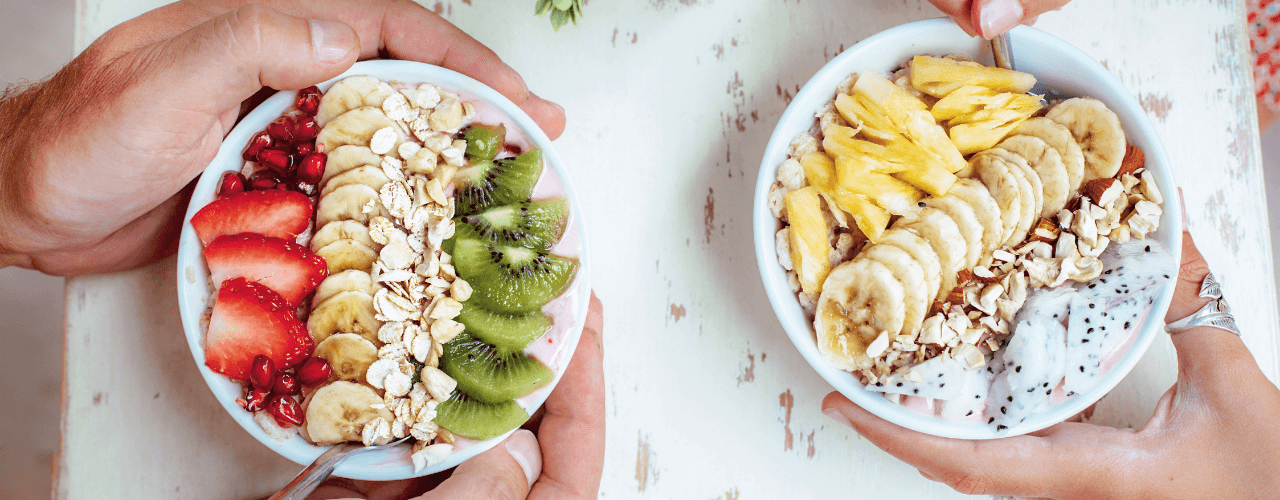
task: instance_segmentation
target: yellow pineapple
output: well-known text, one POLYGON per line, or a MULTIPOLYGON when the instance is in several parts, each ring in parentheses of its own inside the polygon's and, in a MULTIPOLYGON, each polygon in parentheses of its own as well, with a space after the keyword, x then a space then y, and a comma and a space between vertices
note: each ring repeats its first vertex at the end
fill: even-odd
POLYGON ((827 225, 824 219, 820 194, 816 187, 810 186, 790 192, 786 196, 786 205, 790 226, 790 249, 795 270, 805 293, 820 294, 825 280, 831 269, 829 255, 832 250, 829 240, 827 225))
POLYGON ((806 178, 810 184, 817 187, 823 193, 831 192, 830 191, 835 182, 836 173, 834 162, 828 155, 821 152, 812 152, 802 155, 799 161, 804 171, 806 178))
POLYGON ((870 200, 894 214, 903 215, 917 211, 916 205, 925 195, 910 184, 875 170, 875 160, 865 156, 852 157, 840 156, 835 159, 838 186, 852 193, 866 196, 870 200))
POLYGON ((852 215, 857 226, 870 242, 875 243, 879 241, 890 220, 890 214, 883 208, 874 204, 864 195, 856 194, 837 186, 833 195, 839 208, 852 215))
POLYGON ((1025 94, 1036 84, 1036 78, 1030 74, 994 67, 987 67, 974 62, 958 61, 921 55, 914 57, 910 65, 911 85, 918 90, 935 97, 943 98, 959 88, 969 85, 976 85, 1000 92, 1007 92, 1025 94))

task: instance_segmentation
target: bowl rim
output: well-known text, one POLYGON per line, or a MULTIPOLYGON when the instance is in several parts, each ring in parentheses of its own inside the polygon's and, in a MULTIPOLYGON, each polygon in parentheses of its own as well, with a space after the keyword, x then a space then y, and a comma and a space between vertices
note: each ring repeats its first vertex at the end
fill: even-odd
MULTIPOLYGON (((180 316, 189 349, 207 387, 225 410, 242 428, 268 448, 300 465, 309 465, 330 446, 314 446, 296 435, 282 442, 273 440, 255 421, 254 417, 231 399, 222 397, 216 387, 234 384, 228 377, 214 372, 204 365, 203 336, 200 323, 208 303, 207 268, 198 239, 190 223, 190 218, 212 199, 223 172, 240 169, 244 162, 239 155, 250 137, 292 106, 296 91, 279 91, 261 103, 236 124, 224 138, 216 156, 206 167, 198 180, 183 220, 176 269, 180 316), (200 276, 188 277, 192 268, 200 276)), ((531 415, 540 408, 566 371, 578 344, 590 304, 590 253, 581 200, 564 162, 545 133, 525 112, 504 96, 486 85, 463 74, 441 67, 413 61, 391 60, 359 61, 341 74, 318 85, 322 90, 349 76, 370 75, 385 81, 425 82, 459 92, 489 104, 512 120, 528 140, 543 151, 543 158, 558 177, 571 206, 568 227, 575 230, 579 245, 579 271, 567 292, 578 292, 572 324, 555 356, 558 361, 552 381, 520 399, 528 403, 521 406, 531 415)), ((406 457, 402 462, 366 465, 350 459, 337 465, 333 475, 360 480, 396 480, 423 476, 449 469, 495 446, 517 429, 491 439, 477 442, 457 451, 441 464, 414 472, 405 447, 399 447, 406 457)))
MULTIPOLYGON (((753 218, 757 262, 767 297, 783 329, 806 361, 834 388, 862 408, 897 425, 936 436, 966 439, 990 439, 1025 434, 1059 423, 1082 411, 1106 395, 1134 368, 1162 329, 1162 317, 1172 298, 1174 281, 1164 285, 1131 347, 1093 389, 1041 410, 1016 427, 1000 433, 976 422, 952 422, 915 412, 889 402, 877 393, 866 392, 850 373, 834 367, 817 351, 812 324, 800 308, 796 294, 792 291, 778 262, 774 240, 779 224, 768 208, 768 191, 795 135, 786 136, 786 128, 798 120, 812 121, 818 107, 805 104, 825 94, 833 94, 835 87, 818 84, 832 73, 841 73, 840 78, 865 69, 857 63, 882 46, 916 45, 917 36, 940 33, 958 41, 975 42, 948 18, 938 18, 907 23, 884 30, 859 42, 835 57, 814 74, 795 96, 779 119, 766 146, 756 184, 753 218)), ((1056 58, 1067 59, 1087 72, 1083 75, 1072 75, 1070 79, 1088 82, 1106 90, 1105 95, 1094 95, 1120 116, 1130 141, 1142 143, 1149 163, 1159 166, 1152 169, 1166 202, 1158 237, 1173 255, 1175 263, 1180 261, 1183 224, 1168 202, 1174 200, 1176 181, 1167 154, 1154 127, 1136 99, 1120 81, 1093 58, 1069 43, 1032 27, 1020 26, 1009 32, 1015 51, 1015 62, 1031 45, 1051 49, 1056 58)), ((1036 91, 1055 90, 1040 74, 1036 91)))

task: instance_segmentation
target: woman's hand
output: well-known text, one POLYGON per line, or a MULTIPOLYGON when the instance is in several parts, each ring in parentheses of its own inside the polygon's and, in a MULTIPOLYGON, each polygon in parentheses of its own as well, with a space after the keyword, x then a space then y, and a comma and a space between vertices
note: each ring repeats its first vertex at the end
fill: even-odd
MULTIPOLYGON (((936 437, 908 430, 876 417, 835 392, 824 398, 823 413, 853 428, 883 450, 919 469, 926 478, 944 483, 962 493, 1055 498, 1136 498, 1187 499, 1218 498, 1272 498, 1280 488, 1280 425, 1280 392, 1264 375, 1238 336, 1213 327, 1198 327, 1172 335, 1179 362, 1179 381, 1164 394, 1150 420, 1140 429, 1120 429, 1080 423, 1063 423, 1029 435, 986 441, 968 441, 936 437)), ((1188 233, 1184 233, 1181 269, 1166 323, 1188 316, 1209 301, 1199 296, 1200 283, 1210 270, 1188 233)))
POLYGON ((987 39, 992 39, 1020 24, 1032 24, 1040 14, 1060 8, 1071 0, 930 0, 935 6, 953 19, 963 29, 972 36, 981 36, 987 39))
POLYGON ((0 96, 0 265, 20 265, 52 274, 70 275, 127 269, 173 253, 193 181, 217 153, 220 143, 242 112, 242 104, 263 89, 299 89, 333 78, 358 60, 383 56, 445 66, 483 81, 517 103, 554 139, 564 128, 563 110, 531 94, 518 74, 490 50, 437 15, 409 0, 263 0, 257 5, 244 0, 192 0, 167 5, 122 24, 106 33, 53 78, 30 88, 0 96))

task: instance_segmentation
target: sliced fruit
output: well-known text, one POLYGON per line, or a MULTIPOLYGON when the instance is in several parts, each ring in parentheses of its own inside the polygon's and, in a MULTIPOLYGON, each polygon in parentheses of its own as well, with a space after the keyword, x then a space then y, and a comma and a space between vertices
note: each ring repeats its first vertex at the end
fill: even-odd
POLYGON ((961 153, 967 155, 991 148, 997 144, 1038 109, 1037 105, 1031 108, 989 108, 955 118, 951 120, 949 134, 951 139, 961 153))
POLYGON ((554 373, 539 361, 519 351, 504 354, 465 332, 444 345, 444 351, 440 361, 440 368, 458 382, 457 389, 479 401, 490 403, 497 403, 523 396, 550 381, 554 373))
POLYGON ((240 278, 233 278, 222 283, 212 310, 205 341, 206 366, 216 372, 237 380, 247 380, 255 355, 266 355, 277 368, 283 369, 300 363, 309 357, 315 344, 294 313, 294 309, 280 295, 263 285, 240 278))
POLYGON ((204 253, 213 282, 220 283, 232 278, 245 278, 259 283, 278 293, 289 305, 298 306, 329 274, 324 260, 306 248, 288 240, 251 233, 220 236, 205 247, 204 253))
POLYGON ((831 266, 829 256, 832 249, 829 242, 828 231, 821 205, 822 201, 816 188, 811 186, 790 192, 786 196, 786 204, 790 227, 790 247, 793 264, 805 293, 816 294, 820 293, 831 266))
POLYGON ((1009 152, 1001 148, 992 148, 981 153, 998 156, 1005 160, 1011 170, 1019 180, 1019 184, 1023 194, 1019 223, 1014 235, 1015 241, 1009 245, 1016 245, 1024 240, 1038 219, 1043 206, 1043 188, 1039 177, 1022 157, 1009 152))
POLYGON ((1015 233, 1021 219, 1022 204, 1022 190, 1019 179, 1010 171, 1014 167, 998 156, 989 154, 977 154, 972 157, 970 162, 974 177, 981 181, 1001 209, 1000 214, 1002 229, 1002 234, 998 241, 997 247, 1012 245, 1015 233))
POLYGON ((928 287, 923 266, 912 258, 910 254, 898 246, 874 244, 865 247, 858 257, 874 260, 886 266, 902 285, 904 290, 904 321, 902 329, 903 333, 917 332, 930 306, 935 295, 928 293, 928 287))
POLYGON ((382 397, 371 387, 348 381, 335 381, 320 388, 310 397, 306 410, 305 424, 308 436, 318 445, 336 444, 348 441, 360 441, 364 425, 378 418, 382 418, 390 422, 395 420, 394 415, 386 408, 382 397))
POLYGON ((904 293, 903 286, 885 265, 870 259, 855 259, 839 266, 833 271, 820 298, 815 318, 815 329, 819 351, 838 368, 851 371, 870 368, 873 362, 866 354, 866 346, 883 332, 891 339, 901 332, 905 320, 904 293))
POLYGON ((877 242, 888 225, 891 216, 885 209, 874 204, 865 196, 852 193, 842 189, 836 189, 832 196, 839 208, 852 215, 859 230, 873 243, 877 242))
POLYGON ((835 164, 831 157, 824 153, 820 152, 812 152, 802 155, 799 161, 804 171, 806 178, 810 184, 816 187, 823 192, 829 192, 834 188, 836 177, 835 164))
POLYGON ((377 191, 390 180, 379 166, 365 165, 345 171, 332 177, 325 183, 320 193, 321 197, 327 196, 334 190, 340 187, 354 184, 367 186, 377 191))
POLYGON ((538 201, 525 201, 509 205, 494 207, 473 215, 459 217, 456 221, 455 238, 470 238, 483 240, 494 244, 520 246, 538 250, 550 250, 560 238, 567 224, 569 212, 568 200, 564 198, 552 198, 538 201))
POLYGON ((211 202, 193 215, 190 222, 203 244, 207 245, 219 236, 249 232, 278 238, 293 239, 308 228, 313 209, 312 201, 305 195, 295 191, 276 189, 267 189, 228 194, 211 202))
POLYGON ((977 220, 983 227, 983 233, 981 241, 982 256, 977 263, 985 267, 990 265, 992 261, 992 252, 1002 244, 1005 238, 1000 206, 985 185, 977 179, 967 178, 958 181, 949 194, 968 204, 973 211, 977 220))
POLYGON ((854 94, 864 96, 876 103, 887 113, 890 120, 905 132, 905 136, 944 165, 950 173, 964 168, 966 162, 930 113, 926 104, 876 72, 867 70, 860 74, 853 88, 854 94))
POLYGON ((340 379, 362 383, 366 383, 365 375, 370 364, 378 360, 378 353, 377 346, 369 340, 359 335, 352 333, 337 333, 328 337, 316 346, 314 356, 320 357, 326 360, 332 368, 332 373, 340 379))
POLYGON ((323 151, 328 152, 344 145, 369 146, 373 135, 379 130, 390 127, 395 133, 396 139, 387 154, 398 158, 398 147, 407 139, 408 134, 400 124, 389 118, 380 108, 368 106, 354 109, 340 115, 326 123, 316 139, 317 146, 323 146, 323 151))
POLYGON ((503 124, 492 126, 481 124, 474 124, 465 131, 464 138, 467 142, 466 154, 470 159, 493 160, 500 151, 504 150, 506 131, 503 124))
POLYGON ((378 192, 366 185, 354 184, 338 187, 327 195, 320 198, 316 211, 316 226, 323 226, 333 221, 342 220, 352 220, 362 223, 366 223, 374 216, 388 217, 388 213, 379 199, 378 192), (373 210, 365 210, 369 206, 373 210))
POLYGON ((1074 193, 1083 182, 1084 172, 1084 159, 1081 147, 1065 126, 1044 117, 1032 117, 1021 124, 1011 133, 1017 135, 1025 135, 1039 138, 1055 149, 1059 154, 1064 163, 1067 172, 1069 184, 1069 193, 1074 193))
POLYGON ((386 98, 396 92, 389 84, 371 76, 361 75, 346 78, 335 83, 324 93, 320 100, 316 115, 316 121, 322 126, 334 118, 351 110, 366 106, 381 107, 386 98))
POLYGON ((1066 167, 1059 153, 1044 141, 1038 138, 1024 135, 1014 135, 1001 142, 998 147, 1025 159, 1040 181, 1043 195, 1043 204, 1039 217, 1050 218, 1063 208, 1072 192, 1066 167))
POLYGON ((354 239, 339 239, 319 249, 315 253, 326 261, 329 274, 336 274, 348 270, 367 270, 372 269, 372 264, 378 259, 378 253, 368 246, 354 239))
POLYGON ((956 273, 964 268, 966 262, 967 246, 958 226, 950 216, 936 208, 924 207, 918 216, 904 217, 895 223, 893 227, 914 231, 928 242, 938 256, 941 267, 941 281, 938 298, 942 298, 956 286, 956 273))
POLYGON ((824 131, 823 149, 836 156, 858 156, 859 152, 873 155, 876 160, 885 165, 882 171, 889 172, 921 189, 936 195, 944 194, 954 180, 952 173, 963 168, 965 163, 950 141, 940 144, 937 139, 941 138, 942 129, 936 125, 926 111, 913 111, 906 126, 901 126, 884 117, 885 110, 863 94, 848 95, 842 94, 837 96, 835 103, 838 111, 851 123, 861 123, 862 127, 858 132, 865 140, 882 146, 893 153, 882 155, 871 153, 865 148, 859 149, 849 142, 864 140, 848 137, 848 131, 834 130, 832 134, 824 131), (894 164, 901 164, 896 167, 889 167, 894 164))
POLYGON ((1066 126, 1082 149, 1085 165, 1084 182, 1097 178, 1111 178, 1118 172, 1126 152, 1126 136, 1117 115, 1109 109, 1100 101, 1090 98, 1072 98, 1057 104, 1046 114, 1046 118, 1066 126))
POLYGON ((327 150, 327 161, 320 185, 326 185, 329 180, 338 175, 351 170, 364 166, 380 167, 381 157, 366 146, 350 145, 344 145, 332 150, 327 150))
POLYGON ((975 211, 965 202, 949 194, 947 196, 931 198, 924 201, 926 206, 938 209, 948 215, 956 224, 966 246, 965 259, 965 268, 971 268, 978 264, 984 254, 982 242, 985 228, 978 220, 975 211))
POLYGON ((490 207, 510 204, 524 201, 528 199, 538 181, 543 168, 542 153, 541 149, 534 149, 513 159, 472 162, 470 166, 459 170, 455 176, 454 183, 456 187, 455 196, 458 215, 470 215, 490 207))
POLYGON ((923 198, 924 193, 907 183, 888 175, 876 171, 874 163, 864 156, 855 157, 841 156, 835 159, 838 186, 852 193, 863 195, 891 213, 901 215, 912 213, 918 209, 915 205, 923 198))
POLYGON ((911 85, 918 90, 935 97, 943 98, 955 90, 967 85, 977 85, 1001 92, 1026 93, 1036 84, 1036 78, 1030 74, 994 67, 988 67, 974 62, 953 60, 922 55, 918 55, 913 58, 910 64, 911 85))
POLYGON ((496 313, 465 303, 463 309, 455 320, 464 325, 466 333, 495 347, 501 354, 522 351, 531 343, 549 332, 552 327, 551 319, 540 311, 517 315, 496 313))
POLYGON ((485 403, 471 398, 456 390, 451 397, 437 407, 436 423, 454 434, 480 441, 494 438, 520 426, 529 419, 529 414, 513 401, 506 401, 499 403, 485 403))
POLYGON ((456 239, 454 249, 453 260, 459 276, 471 284, 474 290, 469 302, 496 312, 512 314, 533 312, 561 294, 574 280, 580 264, 575 260, 521 247, 493 245, 475 239, 456 239))
POLYGON ((925 280, 926 296, 930 301, 937 296, 941 285, 941 265, 938 255, 927 241, 914 232, 903 229, 894 228, 885 231, 880 240, 879 245, 890 245, 898 247, 907 252, 922 268, 925 280))
POLYGON ((330 336, 337 333, 355 333, 372 342, 377 341, 377 333, 383 323, 376 318, 372 296, 366 293, 357 291, 348 291, 339 293, 321 303, 314 305, 305 327, 316 342, 322 342, 330 336))
POLYGON ((349 291, 357 291, 366 293, 371 296, 375 294, 377 289, 369 273, 356 269, 350 269, 335 274, 331 274, 322 281, 316 290, 312 303, 317 305, 342 292, 349 291))
POLYGON ((310 241, 310 248, 315 251, 341 239, 348 239, 357 241, 375 250, 379 247, 372 239, 368 229, 364 224, 351 220, 330 221, 318 229, 310 241))

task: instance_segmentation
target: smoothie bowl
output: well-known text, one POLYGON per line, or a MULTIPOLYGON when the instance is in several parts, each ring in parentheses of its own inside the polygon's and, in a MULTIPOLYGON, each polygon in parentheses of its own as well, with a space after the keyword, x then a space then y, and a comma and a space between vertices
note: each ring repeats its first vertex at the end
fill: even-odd
POLYGON ((541 406, 568 366, 585 320, 589 296, 588 261, 580 206, 563 164, 538 126, 505 96, 465 76, 431 65, 401 61, 366 61, 321 86, 271 96, 236 126, 198 183, 187 212, 178 257, 179 300, 184 329, 196 364, 219 402, 244 429, 269 448, 300 464, 312 463, 329 445, 350 442, 373 446, 407 438, 405 443, 348 458, 333 473, 353 479, 390 480, 426 475, 450 468, 500 442, 541 406))
POLYGON ((757 184, 754 213, 758 261, 769 298, 785 330, 805 358, 836 389, 866 410, 904 427, 944 437, 983 439, 1028 433, 1065 420, 1100 399, 1133 368, 1162 327, 1180 257, 1181 227, 1170 202, 1175 188, 1164 149, 1136 99, 1097 62, 1065 42, 1026 26, 1011 31, 1017 71, 993 68, 988 42, 969 37, 947 19, 904 24, 866 39, 832 60, 808 82, 784 113, 767 146, 757 184))

